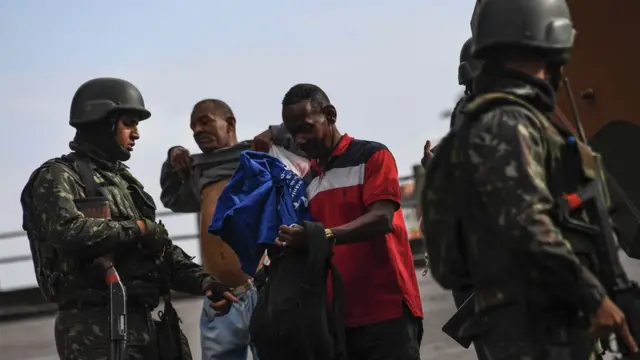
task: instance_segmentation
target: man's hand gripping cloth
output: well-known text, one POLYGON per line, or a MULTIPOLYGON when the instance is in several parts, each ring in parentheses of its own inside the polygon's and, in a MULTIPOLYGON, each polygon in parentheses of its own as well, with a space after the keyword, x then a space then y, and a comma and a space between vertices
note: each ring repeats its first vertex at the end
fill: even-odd
POLYGON ((310 220, 306 187, 301 177, 288 168, 278 158, 261 152, 246 151, 241 154, 239 165, 229 182, 219 197, 215 212, 208 230, 229 244, 238 256, 242 266, 242 270, 249 274, 254 273, 267 246, 274 244, 281 224, 289 226, 304 220, 310 220))

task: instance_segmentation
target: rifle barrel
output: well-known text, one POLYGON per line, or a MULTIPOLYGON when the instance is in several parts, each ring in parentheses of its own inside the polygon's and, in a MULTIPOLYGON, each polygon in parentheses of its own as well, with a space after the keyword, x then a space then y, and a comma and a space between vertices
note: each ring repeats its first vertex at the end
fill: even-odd
POLYGON ((569 79, 566 76, 563 80, 565 87, 571 106, 575 121, 576 125, 577 132, 581 139, 580 140, 587 144, 587 138, 579 114, 577 107, 577 104, 574 97, 573 92, 570 87, 569 79))

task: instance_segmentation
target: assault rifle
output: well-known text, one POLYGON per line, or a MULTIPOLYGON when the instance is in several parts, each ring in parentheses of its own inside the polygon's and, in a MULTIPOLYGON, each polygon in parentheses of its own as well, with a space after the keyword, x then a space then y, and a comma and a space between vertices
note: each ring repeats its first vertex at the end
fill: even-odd
MULTIPOLYGON (((126 289, 120 278, 118 273, 113 265, 112 255, 107 255, 95 259, 92 264, 104 272, 105 281, 109 289, 109 306, 110 310, 109 319, 110 331, 109 335, 110 345, 109 360, 123 360, 127 359, 127 350, 126 346, 127 338, 127 330, 126 289)), ((106 199, 98 197, 91 197, 83 199, 76 199, 75 202, 78 210, 88 217, 93 218, 111 218, 110 212, 109 203, 106 199)), ((85 182, 90 188, 92 183, 87 181, 93 178, 89 178, 85 182)), ((87 179, 87 173, 82 172, 85 176, 87 179)))
POLYGON ((126 346, 127 338, 127 324, 126 301, 126 295, 125 288, 109 257, 99 257, 93 263, 105 270, 105 280, 109 287, 109 294, 110 314, 109 318, 110 324, 110 331, 109 335, 110 343, 109 360, 127 360, 127 350, 126 346))
MULTIPOLYGON (((636 343, 640 343, 640 291, 637 284, 629 279, 625 270, 620 262, 616 235, 608 211, 608 201, 609 197, 606 185, 603 181, 604 169, 599 155, 594 153, 587 145, 587 139, 579 115, 574 97, 570 87, 569 80, 565 78, 564 83, 571 105, 576 125, 576 131, 582 144, 575 142, 571 143, 583 161, 590 162, 596 173, 595 179, 575 193, 566 195, 560 202, 560 214, 565 224, 579 231, 590 233, 593 237, 600 269, 597 276, 605 288, 610 298, 623 312, 627 321, 629 329, 636 343), (573 211, 583 207, 589 217, 596 225, 587 224, 570 216, 573 211)), ((630 352, 627 346, 621 339, 620 334, 616 333, 617 351, 623 356, 629 356, 630 352)))

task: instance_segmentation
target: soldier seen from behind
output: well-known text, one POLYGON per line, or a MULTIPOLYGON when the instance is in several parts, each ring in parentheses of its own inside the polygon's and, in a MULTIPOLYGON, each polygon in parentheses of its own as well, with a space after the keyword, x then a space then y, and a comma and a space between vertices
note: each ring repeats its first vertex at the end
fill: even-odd
POLYGON ((107 257, 118 272, 127 291, 128 359, 191 359, 186 339, 179 329, 177 317, 168 323, 166 315, 161 321, 152 320, 151 311, 159 305, 159 298, 164 297, 166 313, 170 290, 198 295, 206 293, 214 302, 223 299, 236 300, 219 281, 209 275, 180 248, 172 243, 163 225, 155 220, 156 209, 153 199, 123 163, 129 159, 139 136, 138 123, 150 117, 139 90, 129 82, 113 78, 98 78, 86 82, 75 93, 71 106, 70 123, 77 131, 70 145, 71 153, 48 161, 33 172, 21 195, 23 226, 29 237, 38 283, 45 297, 59 306, 54 329, 57 349, 60 359, 105 359, 109 358, 109 295, 102 269, 93 265, 94 259, 107 257), (104 209, 91 210, 87 203, 104 204, 104 209))
POLYGON ((423 197, 424 228, 433 276, 445 288, 458 290, 469 281, 475 291, 471 314, 457 334, 462 338, 473 340, 477 350, 492 359, 589 359, 595 357, 596 339, 616 330, 633 353, 639 349, 629 334, 624 314, 610 299, 595 274, 598 268, 592 235, 569 228, 558 212, 558 199, 586 184, 587 165, 568 155, 568 150, 576 141, 573 135, 555 126, 550 120, 561 79, 563 66, 567 63, 574 39, 574 31, 568 7, 564 0, 485 0, 476 8, 473 21, 473 56, 484 63, 474 82, 473 96, 456 115, 455 123, 461 122, 439 143, 438 152, 429 165, 423 197))
MULTIPOLYGON (((457 112, 464 107, 464 106, 472 96, 473 87, 473 83, 481 68, 481 62, 472 57, 472 52, 473 38, 469 38, 464 44, 461 50, 460 57, 460 64, 458 70, 458 84, 464 86, 464 95, 455 106, 451 118, 450 127, 453 128, 457 112)), ((467 284, 460 289, 452 291, 456 308, 459 308, 470 295, 471 293, 471 284, 467 284)))
MULTIPOLYGON (((473 39, 469 38, 463 45, 460 54, 460 63, 458 69, 458 84, 464 87, 464 94, 456 104, 451 114, 450 128, 454 128, 454 121, 459 110, 463 108, 470 98, 472 98, 473 82, 481 68, 481 62, 471 56, 472 51, 473 39)), ((456 289, 453 289, 452 294, 456 308, 459 309, 472 293, 472 286, 470 282, 465 282, 456 289)), ((431 144, 429 140, 424 145, 423 157, 421 163, 426 172, 429 161, 433 156, 431 150, 431 144)), ((428 271, 429 258, 427 253, 425 253, 425 258, 427 265, 423 273, 423 277, 427 275, 428 271)), ((476 349, 478 359, 484 359, 483 354, 476 349)), ((422 230, 422 217, 419 225, 422 230)))

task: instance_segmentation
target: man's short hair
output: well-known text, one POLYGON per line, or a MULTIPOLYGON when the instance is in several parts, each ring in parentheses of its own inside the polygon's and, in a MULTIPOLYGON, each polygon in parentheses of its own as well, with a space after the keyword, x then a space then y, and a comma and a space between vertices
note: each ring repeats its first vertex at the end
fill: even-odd
POLYGON ((192 112, 192 115, 200 105, 211 104, 214 108, 215 113, 222 116, 225 120, 229 118, 235 118, 234 114, 229 105, 225 102, 221 100, 217 99, 203 99, 194 105, 192 112))
POLYGON ((313 108, 319 110, 331 104, 331 103, 326 93, 319 87, 312 84, 302 83, 294 86, 286 93, 282 101, 282 106, 287 106, 296 104, 302 101, 309 101, 313 108))

